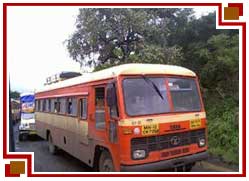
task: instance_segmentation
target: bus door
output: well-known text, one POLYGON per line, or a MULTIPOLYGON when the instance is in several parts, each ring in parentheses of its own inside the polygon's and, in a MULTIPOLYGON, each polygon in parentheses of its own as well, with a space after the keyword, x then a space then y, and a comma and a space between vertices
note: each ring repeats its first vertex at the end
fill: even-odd
POLYGON ((83 144, 88 145, 88 114, 87 116, 88 108, 88 97, 84 96, 86 97, 79 97, 78 100, 78 126, 77 126, 79 130, 78 131, 79 138, 80 144, 83 144))
POLYGON ((89 139, 91 140, 93 139, 101 142, 105 142, 107 137, 106 134, 107 125, 106 120, 106 110, 107 110, 105 98, 105 92, 106 86, 104 85, 99 86, 93 87, 93 95, 91 103, 91 107, 89 111, 91 111, 89 115, 91 124, 89 128, 89 139))
POLYGON ((87 96, 84 96, 77 98, 78 106, 78 117, 77 126, 78 132, 77 136, 78 144, 76 144, 75 150, 75 154, 77 158, 78 158, 85 163, 90 164, 88 165, 92 166, 92 162, 90 161, 93 157, 92 150, 91 145, 90 147, 89 132, 90 120, 88 112, 90 108, 89 107, 89 97, 87 96))

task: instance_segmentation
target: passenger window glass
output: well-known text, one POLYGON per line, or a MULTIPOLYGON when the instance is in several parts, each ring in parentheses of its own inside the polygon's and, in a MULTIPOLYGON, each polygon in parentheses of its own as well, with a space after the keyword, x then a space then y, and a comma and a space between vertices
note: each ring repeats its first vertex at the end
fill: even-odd
POLYGON ((60 103, 58 98, 56 101, 55 99, 54 108, 55 106, 55 111, 53 112, 58 113, 60 112, 60 103))
POLYGON ((41 111, 41 102, 42 101, 38 100, 38 107, 37 111, 41 111))
POLYGON ((56 103, 55 99, 52 99, 51 102, 51 112, 55 112, 56 107, 55 106, 55 101, 56 103))
POLYGON ((44 98, 42 101, 42 111, 44 112, 46 109, 46 100, 44 98))
POLYGON ((51 112, 51 99, 48 99, 48 112, 51 112))
POLYGON ((39 111, 39 108, 38 103, 39 103, 37 99, 35 102, 35 110, 38 111, 39 111))
POLYGON ((72 105, 72 98, 68 98, 67 101, 67 114, 72 115, 72 108, 73 110, 72 105))
POLYGON ((46 106, 45 111, 47 112, 51 111, 49 109, 49 99, 44 100, 46 101, 46 106))
POLYGON ((87 99, 85 98, 81 99, 80 100, 80 118, 83 119, 87 119, 87 99))
POLYGON ((118 117, 119 115, 118 114, 118 110, 117 106, 113 106, 111 107, 110 108, 110 113, 111 117, 118 117))
POLYGON ((40 109, 41 112, 45 111, 45 100, 41 100, 40 103, 41 104, 40 109))
POLYGON ((99 129, 104 129, 105 127, 105 112, 104 107, 105 103, 104 99, 105 101, 105 88, 103 87, 97 87, 99 88, 95 88, 95 112, 96 128, 99 129))
POLYGON ((77 115, 77 102, 76 98, 68 98, 67 101, 67 114, 75 116, 77 115))
POLYGON ((59 106, 58 104, 59 109, 58 112, 64 114, 66 113, 66 99, 64 98, 60 98, 59 101, 59 106))
POLYGON ((116 86, 115 84, 112 89, 108 88, 110 89, 107 89, 107 94, 112 95, 113 96, 115 96, 116 102, 116 104, 111 106, 109 106, 110 114, 110 116, 115 118, 119 117, 119 115, 117 103, 116 87, 116 86), (114 95, 110 92, 113 90, 115 91, 115 95, 114 95))

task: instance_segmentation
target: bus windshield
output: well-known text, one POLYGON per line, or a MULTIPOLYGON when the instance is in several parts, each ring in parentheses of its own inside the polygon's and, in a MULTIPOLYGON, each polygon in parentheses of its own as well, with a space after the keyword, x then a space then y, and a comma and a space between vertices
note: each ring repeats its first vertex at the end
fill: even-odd
POLYGON ((130 79, 125 79, 123 82, 124 91, 125 105, 127 114, 131 116, 140 115, 153 114, 170 112, 170 109, 166 91, 165 80, 164 78, 146 78, 151 80, 150 81, 154 83, 154 84, 160 92, 160 93, 159 95, 157 92, 149 82, 148 82, 143 78, 128 78, 130 79), (160 94, 162 95, 163 99, 161 98, 160 94))
POLYGON ((170 108, 170 104, 172 104, 173 112, 182 112, 199 111, 201 107, 199 94, 197 88, 196 83, 194 79, 186 78, 168 78, 168 84, 169 90, 167 90, 166 85, 166 78, 154 78, 143 77, 139 78, 130 78, 124 79, 123 83, 125 106, 126 111, 129 116, 143 115, 152 114, 158 114, 171 112, 170 108), (172 103, 169 102, 168 94, 171 94, 172 103))
POLYGON ((21 119, 25 119, 26 120, 30 119, 34 119, 34 113, 22 113, 21 115, 21 119))
POLYGON ((169 78, 168 81, 169 88, 170 90, 170 94, 172 99, 173 109, 174 107, 174 112, 183 112, 188 111, 186 112, 193 111, 200 111, 201 107, 200 99, 199 94, 197 88, 196 82, 194 79, 186 78, 169 78))

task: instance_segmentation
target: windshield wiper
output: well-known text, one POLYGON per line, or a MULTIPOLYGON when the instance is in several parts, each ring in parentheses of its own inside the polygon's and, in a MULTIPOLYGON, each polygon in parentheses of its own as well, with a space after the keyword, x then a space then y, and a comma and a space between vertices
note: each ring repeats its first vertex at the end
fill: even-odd
POLYGON ((143 75, 142 76, 146 83, 152 85, 157 94, 160 96, 163 101, 164 99, 164 98, 161 93, 159 89, 155 83, 150 79, 147 77, 143 75))

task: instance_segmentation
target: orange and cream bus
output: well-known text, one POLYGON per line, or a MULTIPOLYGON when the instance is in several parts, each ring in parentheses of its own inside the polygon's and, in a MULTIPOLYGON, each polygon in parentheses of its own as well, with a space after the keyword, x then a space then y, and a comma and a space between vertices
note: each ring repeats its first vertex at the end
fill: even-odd
POLYGON ((92 167, 97 168, 98 171, 153 171, 173 168, 180 170, 190 171, 195 162, 200 161, 207 158, 207 137, 206 116, 201 96, 196 74, 190 70, 179 66, 148 64, 126 64, 51 84, 46 86, 41 90, 36 93, 36 111, 35 115, 37 131, 40 136, 48 140, 48 148, 51 153, 55 155, 57 148, 62 149, 92 167))

